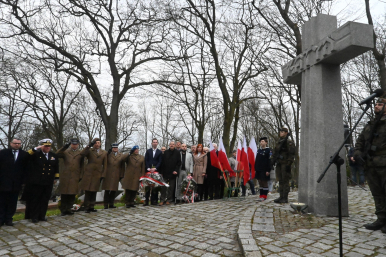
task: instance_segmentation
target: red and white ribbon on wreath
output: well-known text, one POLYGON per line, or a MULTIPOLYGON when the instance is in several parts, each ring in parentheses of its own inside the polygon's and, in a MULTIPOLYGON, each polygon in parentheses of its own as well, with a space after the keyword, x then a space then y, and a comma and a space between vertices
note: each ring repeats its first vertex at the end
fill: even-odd
MULTIPOLYGON (((152 178, 148 176, 144 176, 140 177, 139 181, 141 181, 141 185, 143 188, 143 181, 147 181, 155 184, 159 186, 164 186, 169 187, 169 185, 168 184, 152 178)), ((146 175, 152 174, 151 173, 151 172, 147 172, 146 175)))

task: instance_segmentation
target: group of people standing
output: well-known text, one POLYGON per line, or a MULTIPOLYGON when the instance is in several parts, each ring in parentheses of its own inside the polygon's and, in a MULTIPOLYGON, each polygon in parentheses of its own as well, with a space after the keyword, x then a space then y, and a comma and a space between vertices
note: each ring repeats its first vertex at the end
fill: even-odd
MULTIPOLYGON (((140 155, 138 145, 132 147, 130 153, 122 154, 118 149, 118 144, 112 144, 110 149, 106 151, 101 149, 101 142, 100 138, 94 138, 91 143, 82 150, 79 149, 79 139, 72 139, 55 153, 51 149, 52 139, 44 139, 40 141, 40 145, 26 152, 21 149, 21 140, 15 137, 10 143, 10 149, 0 150, 0 225, 13 225, 12 218, 16 210, 18 197, 23 185, 25 185, 21 199, 26 202, 26 210, 25 217, 35 223, 46 220, 46 214, 53 187, 60 176, 59 191, 61 197, 60 208, 62 216, 74 214, 72 210, 76 195, 82 190, 85 194, 84 201, 84 208, 86 213, 97 212, 95 208, 96 195, 100 188, 104 191, 104 209, 115 208, 114 204, 120 181, 125 193, 125 202, 127 208, 135 207, 135 199, 139 189, 139 179, 148 172, 159 172, 169 187, 159 187, 155 188, 145 187, 145 200, 144 205, 169 205, 173 202, 183 202, 183 196, 181 188, 184 180, 188 175, 192 176, 197 184, 196 190, 197 194, 196 201, 214 200, 223 198, 225 185, 222 171, 216 167, 212 165, 208 148, 200 144, 191 146, 190 152, 185 144, 171 141, 167 150, 164 146, 159 151, 157 138, 152 139, 152 147, 146 151, 145 156, 140 155), (63 158, 63 167, 59 170, 59 158, 63 158)), ((288 202, 288 194, 285 183, 288 187, 288 165, 291 165, 294 153, 292 141, 286 139, 288 131, 284 128, 282 138, 286 143, 279 142, 272 155, 266 138, 261 138, 255 166, 256 176, 260 185, 260 199, 266 199, 272 167, 271 156, 277 156, 277 173, 280 183, 280 197, 274 202, 288 202)), ((237 162, 234 154, 229 160, 232 168, 236 170, 237 162)), ((234 196, 238 196, 239 192, 235 190, 234 196)), ((213 144, 217 154, 217 145, 213 144)), ((245 186, 241 192, 245 195, 245 186)))

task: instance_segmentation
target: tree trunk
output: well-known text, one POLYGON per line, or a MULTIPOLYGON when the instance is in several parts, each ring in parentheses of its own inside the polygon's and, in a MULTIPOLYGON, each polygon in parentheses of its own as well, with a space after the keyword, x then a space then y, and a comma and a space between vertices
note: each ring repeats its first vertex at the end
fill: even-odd
POLYGON ((228 155, 229 153, 231 157, 232 155, 232 151, 234 150, 236 142, 237 137, 237 133, 238 129, 237 129, 239 121, 240 104, 236 108, 236 112, 234 118, 235 118, 233 128, 234 126, 232 139, 230 143, 230 148, 228 152, 228 155))
POLYGON ((379 76, 381 89, 385 91, 386 93, 386 66, 384 56, 382 57, 384 58, 377 59, 377 61, 379 69, 379 76))

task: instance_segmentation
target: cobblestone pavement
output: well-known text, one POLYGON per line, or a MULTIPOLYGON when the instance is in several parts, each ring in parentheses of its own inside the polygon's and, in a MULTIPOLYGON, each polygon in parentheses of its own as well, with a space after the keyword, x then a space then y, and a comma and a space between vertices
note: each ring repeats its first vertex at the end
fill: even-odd
MULTIPOLYGON (((248 224, 246 220, 242 221, 239 228, 239 240, 246 256, 266 256, 270 257, 283 256, 339 256, 339 249, 338 218, 332 217, 316 217, 312 215, 303 215, 295 214, 289 204, 276 204, 271 201, 279 195, 271 195, 268 200, 259 205, 247 215, 252 220, 248 224), (252 231, 252 235, 249 234, 249 227, 252 231)), ((363 225, 376 220, 374 213, 375 209, 370 191, 364 191, 358 187, 352 188, 351 186, 348 190, 349 202, 349 217, 343 217, 343 248, 344 256, 353 256, 357 257, 366 256, 386 256, 386 235, 379 231, 364 230, 363 225)), ((297 192, 290 193, 290 202, 297 202, 297 192)))
POLYGON ((237 230, 243 214, 247 208, 256 206, 256 198, 252 196, 245 199, 222 200, 208 201, 192 204, 175 205, 158 207, 147 206, 127 209, 123 207, 115 209, 100 210, 96 213, 87 214, 83 212, 77 213, 73 216, 58 217, 49 217, 47 222, 42 222, 35 224, 25 220, 16 222, 14 227, 4 226, 0 228, 0 256, 120 256, 208 256, 243 256, 237 238, 237 230))
MULTIPOLYGON (((71 217, 49 217, 47 222, 33 224, 25 220, 15 223, 14 227, 0 227, 0 256, 200 256, 267 256, 271 257, 282 256, 339 256, 338 219, 333 217, 317 217, 309 214, 303 215, 295 214, 288 204, 276 204, 271 201, 278 196, 273 193, 266 202, 257 202, 257 196, 238 199, 209 201, 175 206, 124 208, 101 210, 93 214, 78 213, 71 217)), ((371 231, 363 228, 364 224, 375 220, 374 205, 370 192, 357 187, 348 189, 350 216, 343 219, 343 247, 345 256, 386 256, 386 235, 378 231, 371 231)), ((297 192, 291 192, 290 202, 297 202, 297 192)))

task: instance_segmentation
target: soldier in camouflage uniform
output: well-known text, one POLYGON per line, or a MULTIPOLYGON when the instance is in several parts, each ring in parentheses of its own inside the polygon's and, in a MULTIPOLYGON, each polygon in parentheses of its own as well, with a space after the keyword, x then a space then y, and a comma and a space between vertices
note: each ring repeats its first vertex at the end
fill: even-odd
POLYGON ((273 162, 273 165, 276 164, 276 171, 275 169, 277 179, 279 182, 279 187, 280 197, 274 200, 275 203, 288 203, 288 195, 290 190, 289 181, 291 177, 291 166, 294 160, 295 154, 295 147, 293 141, 288 139, 288 128, 282 128, 279 133, 280 133, 280 139, 277 143, 274 149, 272 158, 273 162))
POLYGON ((360 164, 364 164, 367 181, 374 199, 376 209, 375 213, 377 216, 377 220, 370 224, 366 224, 364 228, 371 230, 377 230, 381 229, 382 233, 386 233, 386 106, 386 98, 380 98, 374 108, 374 112, 376 115, 375 119, 370 120, 361 133, 358 138, 355 146, 354 159, 360 164))

